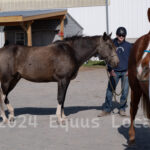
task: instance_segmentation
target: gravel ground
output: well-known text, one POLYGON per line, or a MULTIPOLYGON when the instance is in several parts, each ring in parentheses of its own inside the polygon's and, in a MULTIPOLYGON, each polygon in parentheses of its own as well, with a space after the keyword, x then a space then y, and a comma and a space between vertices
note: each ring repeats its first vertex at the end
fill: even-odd
MULTIPOLYGON (((57 83, 34 83, 23 80, 19 82, 14 90, 10 93, 9 98, 11 103, 15 109, 15 115, 16 117, 15 122, 7 125, 0 124, 0 130, 1 134, 0 139, 0 150, 70 150, 110 150, 137 149, 142 150, 150 149, 150 130, 147 126, 148 121, 143 117, 143 112, 139 109, 136 122, 138 126, 137 125, 136 132, 136 143, 133 147, 128 147, 127 142, 128 137, 129 121, 129 117, 120 117, 118 113, 113 113, 109 116, 101 118, 96 118, 100 111, 105 98, 105 94, 108 80, 105 69, 103 68, 81 68, 76 79, 71 82, 68 89, 65 104, 65 112, 70 120, 66 122, 66 125, 57 125, 55 113, 56 111, 57 102, 56 98, 57 94, 57 83)), ((127 113, 129 116, 129 106, 127 109, 127 113)), ((130 95, 128 98, 128 105, 130 101, 130 95)), ((117 91, 119 92, 120 88, 118 86, 117 91)))

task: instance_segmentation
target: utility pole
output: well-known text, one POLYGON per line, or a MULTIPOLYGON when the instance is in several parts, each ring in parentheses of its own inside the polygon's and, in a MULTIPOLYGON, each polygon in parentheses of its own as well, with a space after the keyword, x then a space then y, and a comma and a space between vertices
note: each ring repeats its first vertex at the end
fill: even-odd
POLYGON ((109 33, 109 18, 108 5, 108 0, 106 0, 106 29, 108 35, 109 33))

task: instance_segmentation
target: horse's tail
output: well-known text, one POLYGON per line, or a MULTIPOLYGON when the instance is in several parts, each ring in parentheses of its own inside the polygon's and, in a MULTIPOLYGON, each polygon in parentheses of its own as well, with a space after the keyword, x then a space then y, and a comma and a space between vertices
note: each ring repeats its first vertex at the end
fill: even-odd
POLYGON ((149 120, 150 118, 150 101, 148 96, 143 95, 142 100, 142 104, 144 113, 149 120))
POLYGON ((147 13, 149 21, 150 23, 150 8, 149 8, 147 13))

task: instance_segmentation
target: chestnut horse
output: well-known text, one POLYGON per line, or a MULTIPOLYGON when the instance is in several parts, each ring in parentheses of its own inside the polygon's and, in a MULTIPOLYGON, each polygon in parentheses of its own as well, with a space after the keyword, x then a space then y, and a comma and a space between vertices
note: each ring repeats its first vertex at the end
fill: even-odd
POLYGON ((7 122, 8 120, 6 117, 3 106, 3 101, 6 104, 9 112, 9 121, 14 119, 14 109, 10 104, 8 98, 9 93, 15 86, 21 78, 34 82, 58 82, 58 97, 57 95, 58 104, 56 114, 59 122, 64 122, 65 118, 64 109, 64 104, 66 92, 70 82, 70 80, 74 79, 76 76, 80 66, 91 57, 98 54, 110 64, 114 67, 118 64, 119 60, 116 53, 116 49, 109 35, 104 32, 103 36, 96 36, 88 37, 78 36, 67 38, 62 41, 58 41, 51 44, 47 46, 40 47, 36 47, 18 46, 17 45, 11 46, 6 46, 0 49, 0 71, 1 93, 0 105, 1 111, 1 115, 4 122, 7 122))
MULTIPOLYGON (((149 33, 139 38, 134 44, 130 54, 128 66, 128 74, 129 82, 131 89, 131 96, 130 111, 130 115, 131 123, 129 131, 129 142, 130 144, 134 143, 135 139, 135 135, 134 122, 136 114, 138 109, 138 105, 140 101, 140 99, 142 99, 143 105, 143 110, 149 120, 150 118, 150 104, 149 91, 148 87, 149 85, 149 76, 150 68, 149 70, 150 54, 150 31, 149 33)), ((150 7, 148 10, 148 16, 150 22, 150 7)))

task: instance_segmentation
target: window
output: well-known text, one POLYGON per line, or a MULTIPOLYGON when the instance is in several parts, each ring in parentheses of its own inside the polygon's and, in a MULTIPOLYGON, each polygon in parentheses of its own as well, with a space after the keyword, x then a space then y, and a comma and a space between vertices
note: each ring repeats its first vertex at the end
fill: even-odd
POLYGON ((16 32, 15 35, 15 44, 20 45, 25 45, 25 34, 22 32, 16 32))

